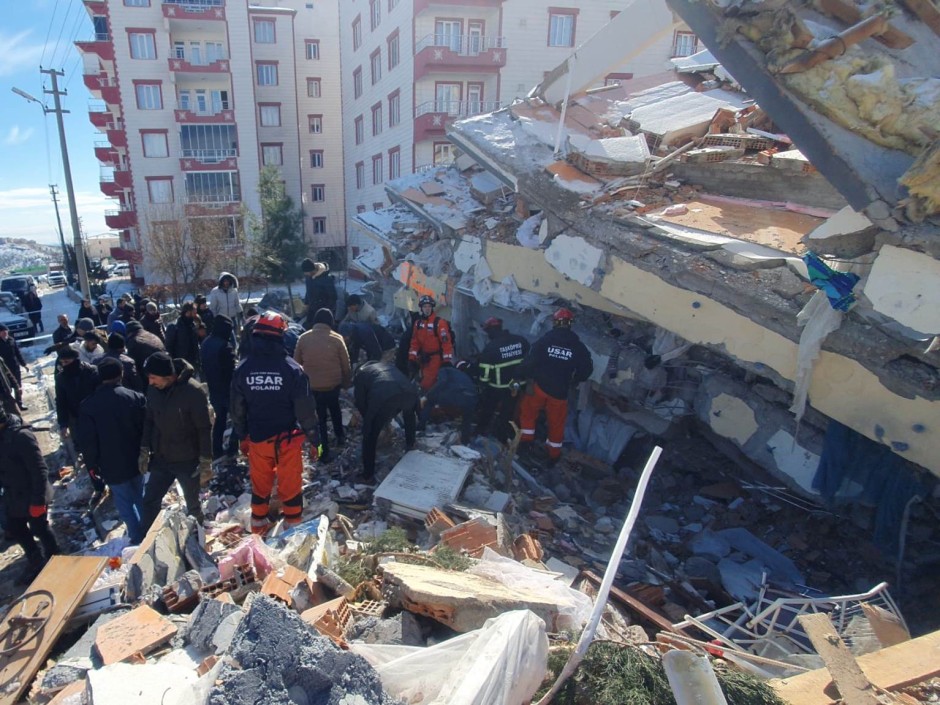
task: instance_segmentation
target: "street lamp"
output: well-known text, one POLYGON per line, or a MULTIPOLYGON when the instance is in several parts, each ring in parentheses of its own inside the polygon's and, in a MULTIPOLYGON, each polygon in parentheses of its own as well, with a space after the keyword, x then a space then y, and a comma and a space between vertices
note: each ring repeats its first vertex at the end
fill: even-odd
POLYGON ((50 109, 42 102, 30 94, 16 87, 12 87, 12 91, 29 102, 34 102, 40 105, 45 115, 52 112, 56 114, 60 144, 73 236, 73 244, 80 287, 83 298, 90 298, 90 293, 87 270, 71 173, 64 126, 63 115, 64 111, 61 106, 60 96, 64 94, 58 90, 57 78, 65 73, 51 69, 45 70, 40 69, 41 73, 50 74, 52 85, 52 91, 45 91, 53 95, 55 107, 50 109))

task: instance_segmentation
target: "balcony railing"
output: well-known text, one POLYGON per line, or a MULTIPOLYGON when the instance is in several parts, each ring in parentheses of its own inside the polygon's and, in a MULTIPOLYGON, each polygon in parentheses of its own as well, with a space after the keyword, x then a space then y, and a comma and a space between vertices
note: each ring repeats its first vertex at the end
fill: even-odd
POLYGON ((198 204, 211 207, 212 203, 221 205, 241 202, 239 191, 234 193, 200 193, 186 194, 186 202, 190 204, 198 204))
POLYGON ((99 170, 99 181, 103 183, 108 182, 114 182, 115 178, 113 168, 107 169, 103 168, 99 170))
POLYGON ((415 107, 415 118, 428 114, 444 114, 451 118, 467 117, 497 111, 501 106, 500 101, 440 101, 436 100, 422 103, 415 107))
POLYGON ((506 48, 506 38, 480 35, 457 35, 432 33, 422 38, 415 46, 414 52, 416 55, 428 47, 441 47, 446 48, 460 56, 476 56, 489 50, 506 48))
POLYGON ((239 156, 236 148, 228 149, 182 149, 182 157, 193 159, 202 163, 218 163, 230 158, 239 156))
POLYGON ((88 111, 91 113, 103 113, 108 112, 108 110, 106 102, 101 100, 89 100, 88 103, 88 111))
POLYGON ((162 4, 167 5, 177 5, 185 7, 189 7, 189 6, 198 8, 211 7, 221 7, 225 5, 224 0, 162 0, 162 4))

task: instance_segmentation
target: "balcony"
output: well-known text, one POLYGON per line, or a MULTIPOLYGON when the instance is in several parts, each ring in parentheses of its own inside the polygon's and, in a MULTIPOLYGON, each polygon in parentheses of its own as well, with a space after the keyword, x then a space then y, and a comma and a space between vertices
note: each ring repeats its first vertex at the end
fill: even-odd
POLYGON ((95 155, 100 162, 107 164, 114 165, 118 163, 119 157, 117 151, 111 143, 107 141, 96 141, 94 144, 95 155))
POLYGON ((169 20, 202 20, 225 21, 225 5, 224 0, 163 0, 162 5, 163 16, 169 20))
POLYGON ((446 125, 455 120, 495 111, 501 107, 500 101, 427 101, 415 107, 414 134, 414 141, 419 142, 432 137, 443 136, 446 125))
POLYGON ((90 123, 100 130, 104 130, 107 124, 113 121, 114 117, 107 108, 107 104, 103 101, 90 101, 88 105, 90 123))
POLYGON ((496 73, 506 65, 506 41, 504 37, 493 37, 478 35, 455 35, 431 34, 418 41, 415 48, 415 76, 416 80, 430 72, 457 72, 496 73))
POLYGON ((115 168, 112 175, 114 183, 121 189, 128 189, 132 188, 132 176, 130 171, 125 168, 115 168))
POLYGON ((446 7, 463 6, 470 4, 477 8, 482 7, 499 8, 505 0, 475 0, 471 3, 466 0, 414 0, 414 15, 416 16, 433 5, 446 7))
POLYGON ((106 136, 111 145, 116 148, 127 148, 127 136, 124 127, 123 122, 114 123, 112 122, 106 127, 106 136))
POLYGON ((100 170, 99 181, 100 189, 103 194, 109 197, 113 198, 117 197, 120 190, 120 187, 115 183, 113 170, 103 168, 100 170))
POLYGON ((228 59, 219 59, 211 62, 197 63, 191 63, 185 59, 177 58, 170 58, 168 61, 169 71, 176 73, 220 74, 230 73, 230 63, 228 59))
POLYGON ((75 41, 75 46, 83 53, 91 53, 97 55, 101 60, 114 61, 114 47, 110 33, 101 32, 95 34, 93 38, 86 40, 75 41))
POLYGON ((83 76, 84 83, 91 93, 102 100, 108 105, 120 105, 120 94, 117 81, 106 73, 102 72, 100 73, 90 73, 83 76))
POLYGON ((235 124, 234 111, 228 107, 214 112, 196 111, 187 109, 177 108, 174 112, 176 122, 190 124, 235 124))
POLYGON ((180 170, 185 171, 208 171, 231 170, 237 169, 237 149, 182 149, 183 156, 180 160, 180 170))
POLYGON ((242 206, 239 194, 191 194, 187 198, 184 208, 185 214, 190 217, 209 216, 235 216, 241 213, 242 206))
POLYGON ((119 210, 106 210, 104 214, 107 226, 112 229, 119 230, 134 227, 137 223, 137 218, 136 211, 123 208, 119 210))

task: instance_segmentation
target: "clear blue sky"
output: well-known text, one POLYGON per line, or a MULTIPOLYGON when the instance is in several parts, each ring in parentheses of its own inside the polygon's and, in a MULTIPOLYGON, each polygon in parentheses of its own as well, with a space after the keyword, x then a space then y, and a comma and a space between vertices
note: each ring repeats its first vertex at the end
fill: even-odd
POLYGON ((64 116, 78 209, 86 235, 95 235, 107 231, 102 212, 115 203, 99 192, 99 165, 93 151, 93 141, 105 139, 88 121, 88 103, 91 98, 82 80, 83 65, 72 41, 91 37, 92 30, 90 18, 81 0, 16 0, 4 3, 4 21, 0 29, 0 191, 0 237, 24 237, 47 243, 58 242, 53 206, 49 192, 49 183, 57 184, 62 194, 60 206, 66 240, 72 240, 55 116, 43 116, 40 106, 29 102, 10 91, 15 86, 38 98, 52 101, 41 91, 49 86, 49 79, 39 73, 40 67, 66 70, 66 76, 60 80, 60 88, 67 85, 68 95, 63 98, 63 108, 72 111, 64 116))

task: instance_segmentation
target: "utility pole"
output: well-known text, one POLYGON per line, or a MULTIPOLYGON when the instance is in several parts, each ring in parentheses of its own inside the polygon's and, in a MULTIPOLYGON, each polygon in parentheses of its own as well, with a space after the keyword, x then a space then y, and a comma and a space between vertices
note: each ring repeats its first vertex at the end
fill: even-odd
POLYGON ((73 273, 65 242, 58 204, 57 198, 58 194, 56 185, 50 185, 50 191, 54 205, 60 242, 63 258, 63 264, 68 279, 71 279, 73 273))
POLYGON ((88 275, 72 180, 63 119, 63 113, 68 112, 62 109, 60 98, 65 93, 58 90, 58 76, 64 76, 64 71, 58 71, 54 69, 40 69, 40 73, 49 75, 51 79, 52 89, 43 92, 53 96, 55 107, 51 109, 43 106, 44 113, 54 112, 56 115, 65 180, 66 189, 69 205, 71 225, 73 234, 73 245, 76 258, 76 264, 80 288, 83 298, 90 298, 88 275))

